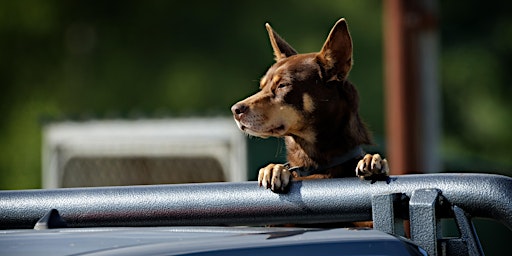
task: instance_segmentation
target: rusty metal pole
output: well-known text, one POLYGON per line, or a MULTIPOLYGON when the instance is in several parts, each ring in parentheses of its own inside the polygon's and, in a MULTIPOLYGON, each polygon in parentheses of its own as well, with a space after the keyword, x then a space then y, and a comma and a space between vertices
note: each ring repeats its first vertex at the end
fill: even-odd
POLYGON ((405 42, 404 38, 405 34, 404 21, 404 5, 402 0, 386 0, 384 3, 384 27, 383 31, 384 37, 384 57, 386 109, 386 130, 388 158, 392 164, 392 174, 402 174, 406 170, 411 168, 406 151, 408 138, 407 129, 407 108, 405 92, 405 79, 403 70, 405 66, 405 42))
POLYGON ((436 58, 437 53, 436 40, 430 40, 424 36, 426 31, 429 36, 435 28, 436 24, 433 12, 434 7, 423 0, 385 0, 384 5, 384 58, 386 109, 386 126, 387 148, 392 174, 417 173, 427 171, 440 171, 437 156, 437 144, 439 132, 437 85, 436 58))

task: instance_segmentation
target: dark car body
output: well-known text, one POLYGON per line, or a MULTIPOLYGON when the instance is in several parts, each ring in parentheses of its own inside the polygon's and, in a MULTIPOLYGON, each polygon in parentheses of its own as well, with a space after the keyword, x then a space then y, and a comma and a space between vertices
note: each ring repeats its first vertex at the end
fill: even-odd
POLYGON ((368 229, 328 229, 276 228, 240 227, 133 227, 129 228, 85 228, 34 230, 8 230, 0 232, 0 255, 269 255, 392 255, 426 255, 422 249, 405 240, 379 231, 368 229))

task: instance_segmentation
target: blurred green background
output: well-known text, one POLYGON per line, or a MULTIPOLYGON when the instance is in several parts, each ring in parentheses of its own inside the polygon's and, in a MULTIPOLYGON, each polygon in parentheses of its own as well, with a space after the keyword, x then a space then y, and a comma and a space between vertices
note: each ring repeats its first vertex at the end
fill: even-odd
MULTIPOLYGON (((267 21, 300 52, 318 51, 332 26, 341 16, 347 18, 353 36, 355 65, 350 78, 361 91, 361 114, 373 131, 378 143, 385 144, 384 133, 382 35, 382 2, 375 0, 341 1, 267 1, 119 1, 60 1, 19 0, 0 2, 0 189, 40 188, 41 184, 41 127, 46 122, 64 120, 160 118, 178 116, 230 116, 230 105, 258 90, 258 79, 274 61, 264 25, 267 21)), ((512 175, 512 18, 510 1, 464 1, 440 1, 440 88, 442 96, 442 138, 440 151, 445 171, 474 171, 512 175)))

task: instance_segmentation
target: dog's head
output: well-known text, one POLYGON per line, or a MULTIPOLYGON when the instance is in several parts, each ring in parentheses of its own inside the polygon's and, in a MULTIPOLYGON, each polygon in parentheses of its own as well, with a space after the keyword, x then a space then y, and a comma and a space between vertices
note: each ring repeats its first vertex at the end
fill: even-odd
POLYGON ((274 54, 276 62, 261 79, 259 92, 233 105, 231 109, 235 120, 239 128, 250 135, 261 137, 269 137, 296 136, 314 143, 319 127, 326 127, 338 128, 336 122, 344 118, 349 118, 350 113, 357 112, 357 93, 352 85, 345 82, 352 65, 352 42, 345 19, 340 19, 333 28, 319 53, 299 54, 271 28, 269 24, 266 24, 274 54), (318 122, 326 122, 319 126, 318 122))

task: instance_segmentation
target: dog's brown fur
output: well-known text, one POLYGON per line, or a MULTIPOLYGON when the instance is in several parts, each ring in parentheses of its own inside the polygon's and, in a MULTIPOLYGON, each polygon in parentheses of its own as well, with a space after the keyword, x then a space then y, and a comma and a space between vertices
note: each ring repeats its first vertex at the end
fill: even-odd
POLYGON ((261 137, 284 137, 286 145, 288 165, 278 164, 270 164, 260 170, 258 179, 260 185, 271 189, 276 192, 285 192, 291 178, 295 180, 323 178, 334 178, 355 176, 366 177, 388 174, 388 163, 377 154, 358 155, 347 161, 333 166, 331 162, 336 158, 346 154, 356 147, 366 144, 372 144, 371 135, 361 119, 358 111, 359 99, 356 88, 347 79, 352 66, 352 42, 345 19, 340 19, 333 28, 319 53, 299 54, 272 29, 270 25, 266 24, 276 61, 262 78, 260 82, 260 91, 244 100, 233 105, 232 112, 239 128, 250 135, 261 137), (328 166, 321 172, 302 177, 290 167, 316 168, 328 166))

